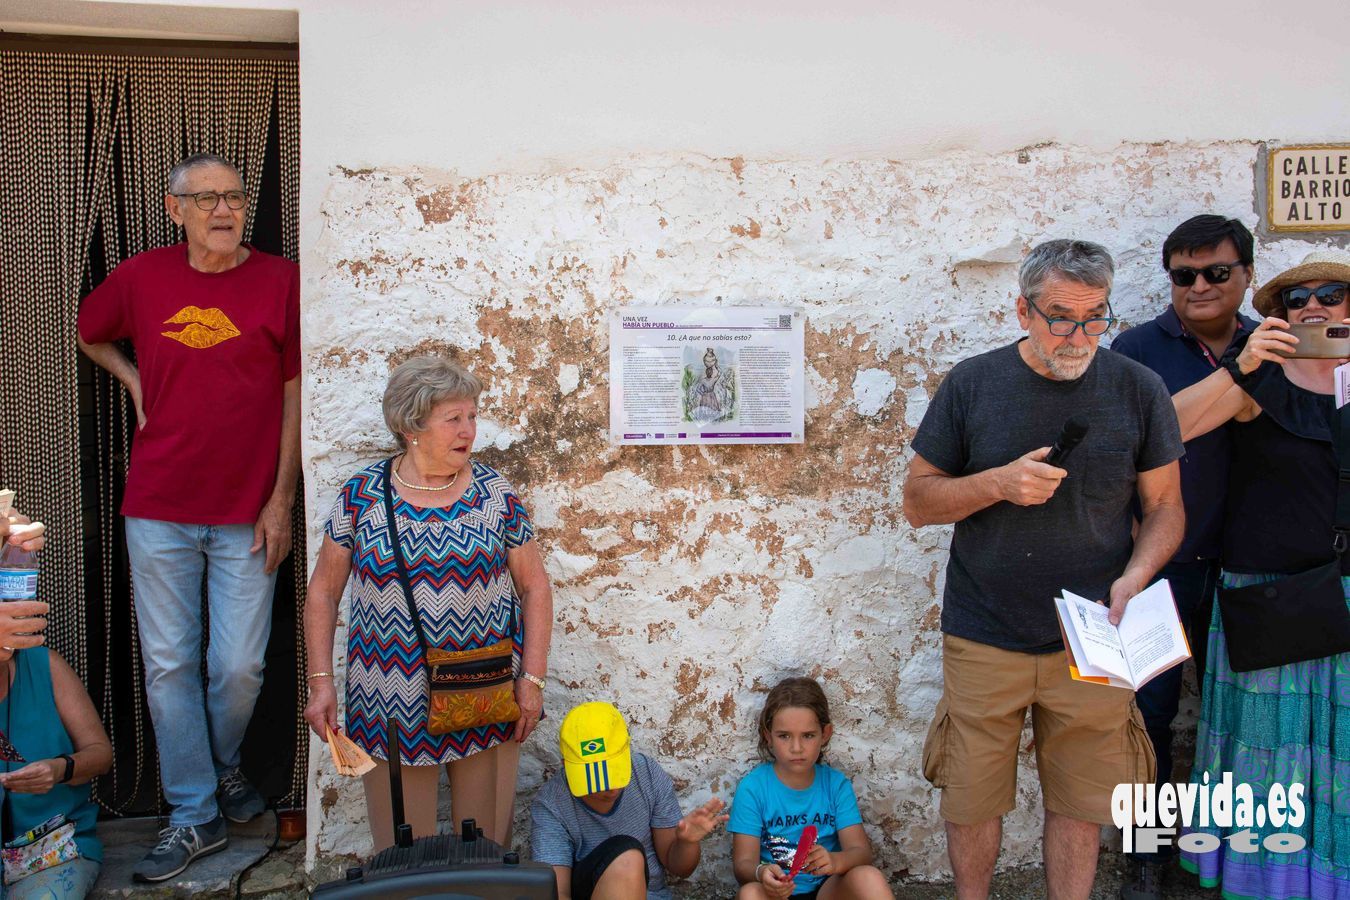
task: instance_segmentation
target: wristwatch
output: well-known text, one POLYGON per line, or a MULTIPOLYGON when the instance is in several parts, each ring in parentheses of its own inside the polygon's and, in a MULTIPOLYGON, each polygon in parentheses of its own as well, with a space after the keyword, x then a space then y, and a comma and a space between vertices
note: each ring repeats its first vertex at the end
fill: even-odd
POLYGON ((64 784, 70 782, 73 777, 74 773, 75 764, 72 756, 67 754, 62 754, 55 758, 66 760, 64 774, 59 783, 64 784))
POLYGON ((546 688, 546 683, 544 679, 540 677, 527 672, 522 672, 521 678, 537 686, 542 691, 546 688))
POLYGON ((1249 373, 1243 373, 1238 363, 1238 356, 1245 347, 1246 340, 1236 341, 1231 345, 1220 360, 1220 367, 1227 369, 1234 383, 1240 387, 1244 387, 1251 382, 1259 369, 1264 365, 1264 361, 1259 363, 1257 369, 1249 373))

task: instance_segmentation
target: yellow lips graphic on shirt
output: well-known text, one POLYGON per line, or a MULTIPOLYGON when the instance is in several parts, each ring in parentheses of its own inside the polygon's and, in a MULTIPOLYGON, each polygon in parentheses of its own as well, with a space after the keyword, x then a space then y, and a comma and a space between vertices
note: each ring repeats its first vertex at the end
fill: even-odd
POLYGON ((164 331, 161 335, 178 341, 186 346, 198 349, 205 349, 242 334, 228 317, 219 308, 202 309, 191 305, 185 307, 169 319, 165 320, 165 324, 186 324, 180 331, 164 331))

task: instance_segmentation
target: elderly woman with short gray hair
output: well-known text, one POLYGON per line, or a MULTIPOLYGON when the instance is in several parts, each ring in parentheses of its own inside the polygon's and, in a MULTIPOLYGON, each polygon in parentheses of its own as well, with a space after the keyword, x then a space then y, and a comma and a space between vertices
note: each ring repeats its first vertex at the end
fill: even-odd
POLYGON ((393 844, 386 728, 392 722, 397 732, 407 817, 415 836, 434 835, 440 766, 448 770, 453 820, 475 819, 486 835, 504 845, 509 841, 520 745, 539 723, 552 620, 552 596, 529 516, 513 486, 496 469, 471 460, 481 380, 449 359, 422 356, 403 363, 391 375, 383 399, 384 418, 401 452, 361 470, 344 484, 328 518, 305 609, 309 697, 304 716, 321 739, 339 728, 332 653, 339 603, 350 576, 353 585, 349 616, 346 682, 346 735, 380 762, 364 779, 369 821, 376 850, 393 844), (444 672, 497 685, 462 694, 441 692, 444 672))

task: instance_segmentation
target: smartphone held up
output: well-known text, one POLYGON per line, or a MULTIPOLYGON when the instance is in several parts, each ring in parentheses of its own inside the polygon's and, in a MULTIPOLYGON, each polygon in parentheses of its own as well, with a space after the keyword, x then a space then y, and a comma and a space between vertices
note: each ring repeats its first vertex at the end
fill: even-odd
POLYGON ((1292 358, 1321 359, 1343 359, 1350 358, 1350 325, 1327 322, 1306 324, 1290 324, 1287 332, 1298 338, 1298 343, 1289 348, 1286 355, 1292 358))

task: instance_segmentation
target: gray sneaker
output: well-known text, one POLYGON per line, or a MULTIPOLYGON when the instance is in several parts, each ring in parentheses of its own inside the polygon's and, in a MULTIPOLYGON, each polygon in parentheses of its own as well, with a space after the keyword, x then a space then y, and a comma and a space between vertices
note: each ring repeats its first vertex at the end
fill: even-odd
POLYGON ((261 814, 266 808, 265 802, 258 792, 244 777, 238 768, 229 771, 220 779, 217 794, 219 806, 224 817, 235 823, 247 823, 261 814))
POLYGON ((161 830, 159 843, 133 868, 133 879, 140 882, 159 882, 173 877, 184 871, 192 861, 199 857, 224 849, 228 841, 227 826, 224 818, 218 815, 213 821, 202 825, 170 827, 161 830))

